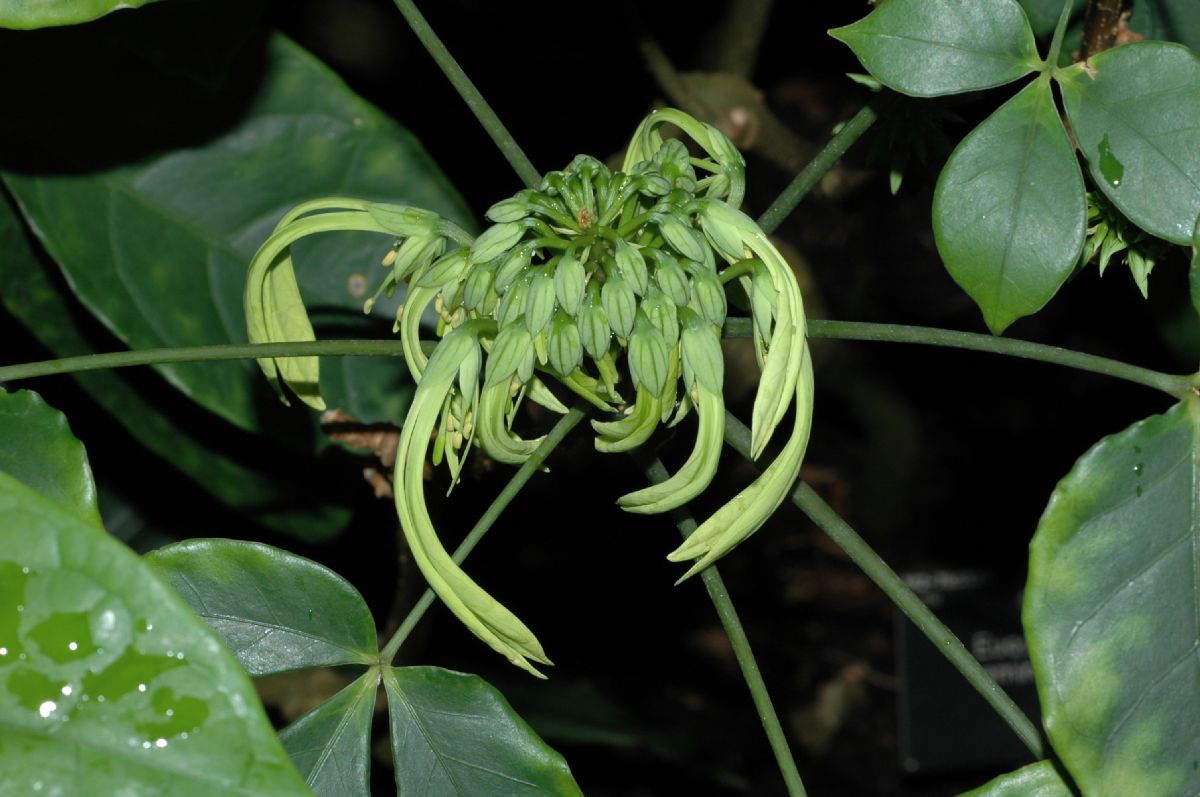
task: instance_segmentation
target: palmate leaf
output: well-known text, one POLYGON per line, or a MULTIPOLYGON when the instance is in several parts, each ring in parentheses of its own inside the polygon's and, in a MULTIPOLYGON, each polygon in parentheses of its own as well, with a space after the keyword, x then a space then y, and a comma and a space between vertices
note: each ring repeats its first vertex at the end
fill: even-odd
POLYGON ((147 561, 222 638, 249 674, 257 676, 313 667, 372 662, 379 655, 374 620, 360 594, 345 579, 313 561, 267 545, 224 539, 199 539, 178 543, 148 554, 147 561))
POLYGON ((933 225, 937 247, 951 276, 979 305, 989 329, 998 334, 1016 319, 1041 309, 1073 271, 1085 238, 1086 202, 1083 181, 1071 145, 1053 102, 1047 77, 1034 81, 985 120, 956 147, 939 178, 934 199, 933 225))
POLYGON ((829 31, 832 36, 846 43, 875 78, 896 91, 913 96, 930 97, 982 89, 1005 84, 1033 71, 1040 64, 1031 28, 1017 0, 890 0, 854 24, 829 31))
POLYGON ((1138 42, 1106 51, 1064 71, 1059 80, 1063 99, 1079 148, 1088 162, 1094 181, 1125 216, 1151 234, 1179 244, 1190 244, 1200 210, 1200 55, 1184 46, 1159 42, 1138 42))
POLYGON ((83 446, 71 433, 64 415, 46 404, 36 393, 25 391, 10 393, 0 389, 0 472, 5 472, 58 504, 84 521, 97 525, 101 523, 96 501, 96 488, 83 446))
POLYGON ((1196 717, 1200 715, 1200 566, 1200 399, 1190 397, 1162 415, 1153 416, 1099 442, 1080 459, 1055 490, 1033 540, 1024 610, 1024 623, 1048 737, 1083 794, 1093 797, 1196 794, 1200 789, 1200 736, 1196 732, 1196 717))
POLYGON ((1051 763, 1047 761, 1042 761, 998 777, 978 788, 960 795, 960 797, 1074 797, 1074 793, 1051 763))
MULTIPOLYGON (((243 341, 242 296, 247 263, 280 216, 298 202, 335 192, 425 207, 456 219, 469 217, 462 202, 411 135, 357 96, 312 56, 279 35, 267 42, 264 69, 247 56, 237 62, 216 105, 210 87, 194 88, 195 102, 174 83, 170 91, 140 74, 127 75, 118 65, 101 62, 93 67, 98 74, 112 72, 113 86, 64 79, 58 104, 96 103, 71 92, 161 95, 161 120, 178 131, 201 127, 209 138, 183 141, 176 149, 141 157, 130 165, 56 164, 57 173, 38 173, 17 158, 34 146, 37 131, 6 141, 0 164, 22 210, 86 307, 132 348, 243 341), (241 103, 246 108, 225 128, 213 125, 241 103), (242 87, 258 83, 248 100, 242 87)), ((308 304, 360 316, 367 278, 390 243, 385 237, 343 234, 297 247, 298 279, 308 304)), ((261 391, 252 362, 159 365, 167 380, 199 403, 244 429, 260 430, 271 416, 262 405, 275 401, 261 391)), ((394 362, 384 360, 373 372, 390 388, 396 382, 394 362)), ((42 112, 39 97, 9 110, 22 118, 42 112)), ((138 135, 114 122, 103 133, 128 142, 138 135)), ((361 404, 364 392, 348 384, 361 404)), ((0 46, 0 65, 4 65, 5 46, 0 46)), ((343 403, 330 395, 331 407, 343 403)))
POLYGON ((79 794, 83 785, 90 794, 169 794, 185 797, 303 797, 311 793, 285 755, 246 675, 209 629, 137 557, 98 526, 85 521, 6 474, 0 472, 0 768, 1 797, 24 797, 35 794, 79 794))

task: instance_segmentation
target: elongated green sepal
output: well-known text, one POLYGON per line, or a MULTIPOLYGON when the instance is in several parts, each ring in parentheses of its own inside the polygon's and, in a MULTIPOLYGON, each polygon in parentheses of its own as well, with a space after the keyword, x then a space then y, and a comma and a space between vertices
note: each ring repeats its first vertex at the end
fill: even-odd
POLYGON ((550 322, 554 313, 556 302, 554 278, 543 268, 536 272, 530 283, 525 300, 525 324, 530 333, 535 335, 546 329, 550 322))
POLYGON ((566 375, 571 373, 582 363, 583 349, 579 331, 573 320, 560 310, 555 315, 547 341, 549 363, 559 374, 566 375))
POLYGON ((671 562, 698 559, 677 583, 685 580, 714 562, 762 526, 788 495, 798 476, 811 429, 813 388, 811 358, 805 349, 795 394, 795 420, 792 433, 780 454, 751 484, 711 516, 680 546, 667 557, 671 562))
POLYGON ((612 422, 592 421, 593 429, 599 434, 595 440, 595 446, 598 451, 608 453, 629 451, 645 442, 650 436, 658 425, 660 412, 659 398, 644 387, 638 387, 634 407, 625 418, 612 422))
POLYGON ((746 247, 739 230, 734 209, 719 200, 704 199, 699 217, 701 230, 715 249, 730 263, 745 259, 746 247))
POLYGON ((422 273, 416 274, 414 283, 417 287, 440 288, 465 274, 468 264, 468 250, 464 247, 460 247, 444 255, 434 262, 422 273))
POLYGON ((627 511, 642 514, 661 513, 680 507, 703 492, 712 481, 718 466, 722 447, 725 423, 724 404, 720 392, 712 393, 702 387, 698 392, 697 412, 699 425, 695 444, 689 457, 678 471, 663 482, 623 496, 616 503, 627 511))
POLYGON ((555 294, 559 305, 570 317, 576 317, 584 296, 586 277, 584 266, 574 257, 568 254, 561 258, 555 268, 554 275, 554 282, 555 294))
POLYGON ((424 462, 430 438, 446 396, 452 388, 460 366, 472 347, 477 346, 478 322, 469 322, 447 334, 430 359, 424 377, 417 387, 401 435, 397 455, 394 490, 397 513, 415 561, 434 591, 469 630, 515 665, 537 676, 543 677, 531 662, 550 664, 535 636, 519 619, 482 589, 454 563, 436 535, 425 504, 423 485, 424 462))
POLYGON ((472 262, 479 263, 487 262, 501 255, 517 243, 525 233, 525 226, 519 222, 506 222, 493 225, 483 232, 470 247, 470 255, 472 262))
POLYGON ((723 325, 727 314, 727 303, 724 288, 716 274, 700 269, 694 269, 691 278, 692 303, 709 323, 719 326, 723 325))
POLYGON ((629 283, 625 280, 618 276, 612 276, 603 286, 601 290, 601 302, 611 329, 618 337, 627 338, 632 331, 636 317, 637 303, 636 297, 629 283))
POLYGON ((663 391, 667 380, 669 350, 661 332, 650 321, 644 312, 638 311, 634 330, 629 339, 628 360, 631 375, 635 388, 645 387, 652 395, 659 396, 663 391))
POLYGON ((655 219, 663 239, 677 252, 687 259, 699 262, 703 262, 711 256, 705 244, 693 228, 679 217, 672 214, 656 214, 655 219))
POLYGON ((525 440, 512 433, 507 424, 506 418, 512 403, 509 385, 504 381, 485 388, 480 394, 478 414, 475 426, 476 439, 481 448, 493 459, 508 464, 519 465, 526 461, 543 439, 525 440))
POLYGON ((485 389, 500 384, 507 385, 512 376, 532 367, 534 354, 532 337, 523 324, 512 324, 501 329, 494 340, 486 362, 484 382, 485 389))
POLYGON ((688 303, 690 296, 690 291, 686 273, 683 268, 675 258, 660 250, 656 250, 656 267, 654 273, 655 280, 663 292, 678 306, 683 306, 688 303))
MULTIPOLYGON (((693 375, 703 389, 710 393, 720 394, 723 386, 724 368, 723 354, 717 329, 708 323, 689 308, 681 308, 680 315, 682 329, 681 340, 681 356, 687 372, 693 375)), ((691 384, 685 380, 685 386, 690 388, 691 384)))
POLYGON ((634 292, 640 295, 644 295, 649 287, 649 275, 645 260, 638 248, 628 243, 622 239, 618 239, 615 250, 614 258, 618 269, 623 278, 629 282, 634 292))

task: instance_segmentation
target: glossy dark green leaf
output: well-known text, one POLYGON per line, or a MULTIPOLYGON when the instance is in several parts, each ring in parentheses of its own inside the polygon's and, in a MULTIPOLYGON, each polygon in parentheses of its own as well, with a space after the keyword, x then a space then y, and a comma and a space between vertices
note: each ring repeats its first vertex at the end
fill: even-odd
POLYGON ((398 793, 423 797, 567 797, 582 794, 562 757, 545 744, 512 709, 499 692, 478 677, 431 667, 384 668, 383 678, 388 698, 392 741, 398 793))
POLYGON ((1073 793, 1067 784, 1049 761, 1042 761, 1000 776, 980 787, 960 795, 960 797, 1073 797, 1073 793))
POLYGON ((1200 736, 1195 729, 1200 710, 1200 567, 1200 400, 1194 397, 1102 440, 1082 456, 1056 489, 1033 537, 1024 611, 1024 622, 1047 734, 1068 771, 1087 797, 1126 797, 1130 795, 1183 795, 1200 793, 1200 736))
MULTIPOLYGON (((265 464, 287 455, 263 441, 254 447, 263 455, 261 468, 245 464, 240 452, 227 450, 221 445, 239 446, 228 439, 249 435, 213 427, 226 425, 218 419, 206 418, 203 424, 179 422, 178 404, 187 402, 170 388, 148 389, 148 379, 135 380, 129 372, 97 370, 73 375, 89 396, 123 425, 133 438, 227 506, 247 512, 253 520, 303 539, 321 539, 338 532, 349 520, 348 510, 325 503, 307 480, 296 480, 293 474, 273 474, 265 464)), ((59 356, 74 356, 94 353, 87 324, 80 321, 82 310, 56 286, 39 259, 5 196, 0 196, 0 251, 4 251, 4 267, 0 271, 0 304, 26 327, 38 341, 59 356)))
MULTIPOLYGON (((457 218, 467 218, 465 207, 410 134, 352 93, 333 73, 289 40, 275 36, 267 47, 265 73, 233 73, 229 83, 261 81, 248 107, 235 124, 198 146, 155 154, 136 163, 85 173, 70 172, 41 176, 9 172, 5 178, 50 253, 63 268, 78 296, 112 331, 133 348, 243 341, 242 286, 250 257, 284 212, 302 200, 337 193, 427 207, 457 218)), ((383 237, 344 233, 309 239, 296 247, 297 274, 308 303, 360 314, 366 278, 375 279, 377 263, 392 242, 383 237)), ((168 380, 200 403, 245 429, 259 429, 262 416, 257 385, 261 378, 252 362, 167 365, 159 367, 168 380)), ((193 123, 181 110, 179 126, 193 123)))
POLYGON ((1140 0, 1133 4, 1133 12, 1128 26, 1148 40, 1167 40, 1181 43, 1200 51, 1200 15, 1193 0, 1140 0))
POLYGON ((958 0, 888 0, 856 23, 829 31, 832 36, 847 44, 876 79, 903 94, 926 97, 958 93, 1003 85, 1035 70, 1039 64, 1033 34, 1021 6, 1014 0, 973 0, 967 4, 958 0))
POLYGON ((378 670, 370 670, 339 693, 280 732, 280 741, 300 773, 317 797, 365 797, 371 793, 369 780, 371 763, 370 746, 373 712, 379 680, 378 670))
POLYGON ((96 489, 84 447, 72 434, 65 416, 45 403, 37 393, 24 390, 12 393, 0 389, 0 470, 27 485, 87 522, 101 524, 96 501, 96 489))
POLYGON ((1156 236, 1181 244, 1190 243, 1200 210, 1200 55, 1181 45, 1158 42, 1139 42, 1099 53, 1091 58, 1088 66, 1080 64, 1065 71, 1060 79, 1062 95, 1079 148, 1087 160, 1095 183, 1129 220, 1156 236))
POLYGON ((5 474, 0 474, 0 773, 0 792, 6 794, 172 795, 176 797, 296 797, 311 794, 283 751, 246 675, 216 637, 140 559, 96 525, 84 521, 5 474))
POLYGON ((1018 318, 1040 310, 1073 271, 1084 241, 1086 214, 1084 186, 1069 139, 1053 103, 1048 80, 1042 78, 1026 87, 978 126, 956 147, 939 178, 934 199, 933 225, 937 247, 951 276, 978 304, 990 329, 997 334, 1018 318))
POLYGON ((226 539, 198 539, 178 543, 148 554, 147 561, 222 638, 249 674, 256 676, 320 666, 370 662, 379 655, 374 620, 360 594, 346 580, 316 562, 267 545, 226 539))
POLYGON ((27 29, 83 23, 93 20, 117 10, 140 7, 156 0, 33 0, 0 0, 0 28, 27 29))

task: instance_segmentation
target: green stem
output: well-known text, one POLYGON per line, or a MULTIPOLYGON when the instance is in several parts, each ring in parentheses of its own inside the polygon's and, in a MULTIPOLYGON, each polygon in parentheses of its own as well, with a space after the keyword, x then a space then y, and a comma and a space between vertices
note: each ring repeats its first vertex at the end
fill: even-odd
MULTIPOLYGON (((717 567, 713 565, 700 572, 701 577, 726 633, 766 734, 790 797, 806 797, 806 792, 781 725, 758 666, 749 641, 717 567)), ((659 483, 669 478, 669 473, 658 458, 649 458, 642 462, 646 474, 653 483, 659 483)), ((695 531, 697 525, 693 518, 684 510, 675 510, 671 515, 685 540, 695 531)))
POLYGON ((227 344, 147 349, 86 355, 0 367, 0 382, 44 376, 102 369, 186 362, 219 361, 270 357, 316 356, 397 356, 403 353, 401 343, 395 340, 323 340, 320 341, 253 344, 227 344))
MULTIPOLYGON (((808 320, 808 335, 813 338, 820 338, 919 344, 981 351, 1050 363, 1105 375, 1157 389, 1178 399, 1196 393, 1191 376, 1169 374, 1098 356, 1033 342, 938 328, 848 321, 808 320)), ((751 337, 751 320, 744 318, 731 318, 725 324, 725 336, 734 338, 751 337)))
POLYGON ((1073 6, 1073 0, 1065 0, 1064 5, 1052 37, 1048 55, 1041 68, 1043 72, 1051 71, 1057 68, 1062 44, 1073 6))
MULTIPOLYGON (((549 455, 564 438, 585 416, 584 410, 577 405, 560 419, 534 451, 526 462, 519 468, 455 551, 451 559, 457 564, 461 564, 496 521, 504 510, 541 466, 549 455)), ((435 600, 434 592, 428 587, 382 650, 380 656, 380 663, 390 665, 400 647, 435 600)))
POLYGON ((870 127, 877 120, 877 100, 863 107, 834 135, 826 145, 804 168, 774 202, 757 220, 758 226, 768 233, 773 232, 792 211, 804 197, 836 163, 844 154, 870 127))
MULTIPOLYGON (((792 501, 829 536, 924 634, 1002 718, 1034 756, 1039 759, 1045 756, 1043 741, 1037 728, 955 636, 886 563, 830 506, 805 483, 800 482, 792 494, 792 501)), ((726 442, 745 457, 749 458, 751 434, 749 429, 730 413, 726 413, 726 442)))
MULTIPOLYGON (((1050 363, 1106 375, 1158 389, 1178 398, 1194 394, 1200 387, 1200 376, 1172 375, 1097 356, 1032 342, 937 328, 861 322, 809 320, 809 337, 921 344, 982 351, 1050 363)), ((316 356, 394 356, 403 354, 400 341, 340 339, 303 342, 253 344, 228 344, 148 349, 87 355, 6 366, 0 366, 0 382, 101 369, 186 362, 215 361, 271 357, 316 356)), ((751 321, 745 318, 729 318, 723 330, 727 338, 744 338, 751 336, 751 321)))
POLYGON ((450 53, 411 0, 393 0, 415 34, 430 54, 527 187, 536 188, 541 182, 541 175, 519 146, 487 102, 450 53))

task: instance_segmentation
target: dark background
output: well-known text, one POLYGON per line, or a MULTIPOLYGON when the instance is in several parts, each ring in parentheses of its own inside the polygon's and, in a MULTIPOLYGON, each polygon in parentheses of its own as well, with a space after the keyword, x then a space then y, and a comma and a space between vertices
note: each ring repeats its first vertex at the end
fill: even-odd
MULTIPOLYGON (((667 520, 624 515, 612 502, 644 481, 631 459, 596 454, 583 427, 551 458, 551 473, 534 479, 469 563, 471 572, 535 629, 556 664, 549 684, 533 682, 498 659, 438 607, 402 651, 403 663, 435 664, 478 673, 502 690, 520 712, 562 752, 590 797, 785 794, 738 669, 698 579, 672 588, 679 569, 663 559, 678 539, 667 520)), ((816 341, 816 421, 803 476, 900 572, 936 568, 985 572, 1001 601, 1020 592, 1029 538, 1054 484, 1093 442, 1169 405, 1153 391, 1108 378, 984 354, 890 344, 816 341)), ((900 766, 893 611, 888 600, 797 510, 789 506, 720 565, 787 730, 811 795, 938 797, 956 794, 1022 762, 955 770, 909 775, 900 766)), ((726 5, 673 0, 630 6, 445 0, 423 3, 425 14, 540 170, 560 168, 580 151, 606 157, 623 149, 635 125, 663 96, 638 49, 640 39, 653 38, 679 71, 710 70, 726 5)), ((918 324, 984 332, 979 311, 943 270, 933 246, 929 218, 933 185, 945 156, 935 131, 954 143, 1007 96, 1003 89, 946 103, 907 103, 894 115, 932 151, 926 163, 910 163, 897 197, 889 193, 887 172, 897 147, 881 122, 776 232, 797 268, 811 317, 918 324), (948 109, 961 120, 933 124, 948 109)), ((280 27, 335 68, 354 89, 412 130, 480 217, 489 205, 522 186, 387 0, 293 0, 244 7, 247 48, 265 23, 280 27)), ((324 561, 356 583, 381 618, 423 586, 395 546, 388 502, 375 502, 349 462, 347 485, 360 512, 353 528, 334 545, 305 547, 254 529, 195 499, 186 484, 144 482, 155 460, 135 450, 64 380, 37 385, 71 419, 98 473, 113 474, 112 490, 135 501, 163 539, 196 535, 254 536, 324 561)), ((1185 256, 1175 250, 1157 266, 1146 302, 1120 264, 1100 278, 1094 265, 1082 269, 1042 311, 1005 333, 1176 372, 1195 370, 1199 336, 1187 296, 1185 256)), ((750 80, 787 133, 788 151, 812 151, 873 95, 844 75, 861 69, 849 51, 824 33, 869 11, 866 3, 778 3, 774 9, 750 80)), ((479 463, 447 502, 435 482, 428 491, 436 522, 451 547, 508 478, 505 470, 479 463)), ((763 211, 794 174, 776 155, 749 152, 747 211, 763 211)), ((694 509, 702 517, 753 476, 748 466, 729 453, 722 474, 694 509)), ((731 399, 748 418, 747 349, 730 347, 731 399)), ((7 317, 0 318, 10 361, 48 357, 7 317)), ((670 468, 689 444, 686 424, 679 441, 655 437, 670 468)), ((380 795, 394 788, 383 763, 373 779, 380 795)), ((996 722, 981 706, 980 722, 996 722)))

